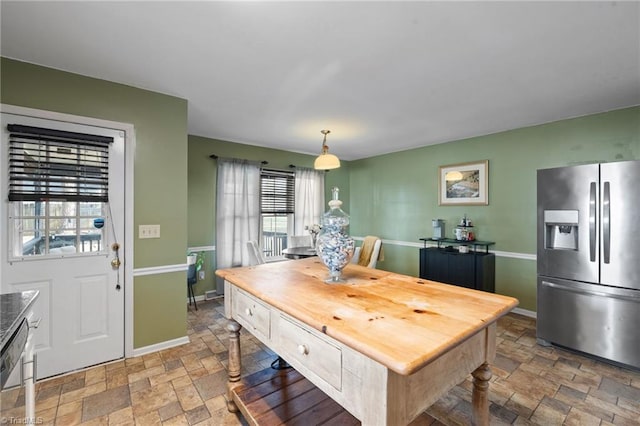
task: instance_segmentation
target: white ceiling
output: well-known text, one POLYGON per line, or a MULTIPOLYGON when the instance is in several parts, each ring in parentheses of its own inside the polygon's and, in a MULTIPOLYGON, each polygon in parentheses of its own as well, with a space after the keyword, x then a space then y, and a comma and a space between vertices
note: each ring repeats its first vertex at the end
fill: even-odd
POLYGON ((188 129, 190 134, 305 153, 317 154, 321 146, 321 129, 330 129, 329 150, 346 161, 640 104, 640 2, 272 2, 268 1, 194 2, 17 2, 1 1, 1 52, 3 56, 180 97, 189 100, 188 129))

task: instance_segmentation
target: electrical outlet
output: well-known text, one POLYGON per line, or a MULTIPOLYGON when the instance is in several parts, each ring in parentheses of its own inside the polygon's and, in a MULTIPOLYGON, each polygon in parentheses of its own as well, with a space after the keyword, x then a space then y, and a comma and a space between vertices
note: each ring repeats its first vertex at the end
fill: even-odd
POLYGON ((202 270, 200 271, 199 272, 199 280, 204 280, 205 278, 205 272, 206 271, 202 270))
POLYGON ((139 239, 156 238, 160 238, 160 225, 139 225, 139 239))

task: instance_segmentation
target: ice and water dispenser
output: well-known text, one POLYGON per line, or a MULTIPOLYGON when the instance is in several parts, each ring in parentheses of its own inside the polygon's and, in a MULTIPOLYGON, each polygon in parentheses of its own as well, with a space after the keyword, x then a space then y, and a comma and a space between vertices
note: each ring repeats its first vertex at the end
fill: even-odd
POLYGON ((578 250, 578 210, 544 210, 545 249, 571 250, 578 250))

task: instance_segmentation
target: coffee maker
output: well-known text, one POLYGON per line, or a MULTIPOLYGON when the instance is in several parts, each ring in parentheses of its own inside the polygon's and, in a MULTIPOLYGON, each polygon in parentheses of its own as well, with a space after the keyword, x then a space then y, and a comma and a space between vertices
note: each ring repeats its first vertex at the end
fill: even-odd
POLYGON ((445 237, 444 222, 444 220, 440 219, 434 219, 432 220, 433 232, 433 239, 441 239, 445 237))

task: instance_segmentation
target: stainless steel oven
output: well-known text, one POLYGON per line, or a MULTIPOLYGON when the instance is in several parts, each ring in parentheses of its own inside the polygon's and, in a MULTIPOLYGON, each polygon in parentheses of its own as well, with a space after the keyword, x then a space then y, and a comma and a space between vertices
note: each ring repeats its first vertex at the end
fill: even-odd
POLYGON ((21 364, 21 358, 28 338, 29 330, 27 319, 25 317, 21 323, 2 349, 0 355, 0 389, 2 389, 14 368, 21 364))

